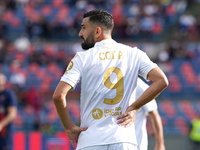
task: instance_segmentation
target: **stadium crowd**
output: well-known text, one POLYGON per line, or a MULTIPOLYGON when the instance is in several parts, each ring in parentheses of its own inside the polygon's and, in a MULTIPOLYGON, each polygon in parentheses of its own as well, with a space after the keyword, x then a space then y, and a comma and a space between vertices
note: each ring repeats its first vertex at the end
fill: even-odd
MULTIPOLYGON (((192 32, 196 34, 195 40, 199 39, 200 25, 199 17, 193 15, 188 11, 185 10, 190 6, 200 2, 193 0, 194 1, 180 0, 165 0, 161 1, 155 0, 148 1, 132 0, 109 0, 105 1, 101 0, 2 0, 0 3, 1 4, 0 13, 1 18, 0 31, 0 37, 6 37, 11 40, 13 40, 22 35, 27 35, 32 40, 42 39, 47 40, 72 40, 77 39, 77 35, 80 28, 79 26, 83 12, 93 9, 98 9, 102 8, 112 13, 115 21, 115 28, 112 36, 117 39, 122 39, 127 38, 137 40, 142 40, 149 39, 158 40, 170 31, 175 26, 177 26, 179 30, 173 34, 179 34, 183 37, 192 32)), ((190 40, 190 37, 186 38, 190 40)))

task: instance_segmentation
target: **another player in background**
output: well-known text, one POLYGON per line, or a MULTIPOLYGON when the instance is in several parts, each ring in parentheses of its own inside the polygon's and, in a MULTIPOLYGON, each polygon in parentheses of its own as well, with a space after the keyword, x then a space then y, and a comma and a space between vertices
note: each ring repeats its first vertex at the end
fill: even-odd
POLYGON ((13 134, 13 126, 12 122, 15 117, 17 113, 17 103, 16 96, 13 91, 6 89, 5 90, 6 79, 5 75, 1 73, 0 74, 0 150, 12 150, 13 134))
POLYGON ((153 99, 168 86, 168 81, 165 75, 159 67, 149 59, 147 55, 136 47, 134 48, 118 43, 112 39, 111 35, 114 25, 113 18, 111 14, 103 10, 93 10, 84 14, 79 35, 83 39, 82 48, 88 51, 81 52, 77 52, 76 56, 73 58, 55 90, 53 97, 54 103, 66 133, 69 138, 72 145, 75 149, 75 144, 78 140, 77 150, 137 150, 134 121, 136 113, 140 107, 153 99), (80 99, 81 115, 81 123, 80 127, 75 125, 72 121, 67 107, 66 96, 69 91, 74 89, 79 80, 81 80, 81 95, 80 99), (140 75, 147 80, 151 80, 153 82, 146 91, 135 101, 135 97, 131 98, 132 93, 134 93, 136 88, 138 75, 140 75))
POLYGON ((192 150, 200 150, 200 116, 191 120, 190 129, 190 131, 189 136, 192 148, 192 150))
MULTIPOLYGON (((155 99, 146 104, 141 108, 139 110, 136 114, 135 122, 135 126, 136 136, 138 144, 138 150, 147 150, 148 148, 148 138, 147 133, 146 126, 147 116, 148 118, 150 123, 154 134, 156 139, 156 144, 154 150, 165 150, 164 139, 163 132, 163 128, 161 118, 157 109, 157 104, 155 99)), ((139 78, 138 78, 136 90, 136 99, 140 97, 145 90, 149 87, 146 83, 139 78)))

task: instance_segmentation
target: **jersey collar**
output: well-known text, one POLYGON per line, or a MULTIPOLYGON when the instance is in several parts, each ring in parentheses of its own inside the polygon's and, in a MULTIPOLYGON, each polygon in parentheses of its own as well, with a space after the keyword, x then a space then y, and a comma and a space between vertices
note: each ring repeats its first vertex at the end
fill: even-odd
POLYGON ((112 39, 106 39, 99 42, 97 42, 96 41, 95 46, 100 46, 101 45, 102 46, 109 45, 113 43, 116 43, 116 41, 112 39))

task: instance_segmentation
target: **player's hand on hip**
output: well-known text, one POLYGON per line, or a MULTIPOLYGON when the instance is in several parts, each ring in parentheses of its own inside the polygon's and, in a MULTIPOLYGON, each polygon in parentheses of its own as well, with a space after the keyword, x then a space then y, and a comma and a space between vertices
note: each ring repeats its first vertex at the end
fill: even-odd
POLYGON ((66 133, 74 149, 75 149, 78 141, 78 138, 80 134, 82 131, 85 131, 89 128, 85 127, 87 128, 82 128, 74 125, 70 130, 66 130, 66 133))
POLYGON ((116 123, 119 124, 119 126, 123 126, 128 127, 132 125, 135 121, 135 117, 136 113, 138 110, 134 110, 130 107, 128 107, 125 113, 121 115, 117 118, 117 120, 120 120, 116 123))

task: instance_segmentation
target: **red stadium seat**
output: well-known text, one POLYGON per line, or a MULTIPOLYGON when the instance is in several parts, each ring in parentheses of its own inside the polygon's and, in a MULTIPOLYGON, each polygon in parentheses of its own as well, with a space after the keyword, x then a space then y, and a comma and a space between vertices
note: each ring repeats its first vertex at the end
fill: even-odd
POLYGON ((45 5, 43 6, 42 6, 41 10, 40 10, 42 15, 46 17, 47 16, 51 16, 52 12, 52 7, 49 5, 45 5))
POLYGON ((54 8, 58 8, 64 5, 64 0, 52 0, 52 5, 54 8))
POLYGON ((165 100, 159 103, 160 105, 159 104, 160 110, 162 110, 164 112, 167 117, 171 118, 176 116, 177 112, 177 111, 173 104, 170 100, 165 100))
POLYGON ((36 74, 36 76, 39 72, 40 74, 40 67, 37 63, 31 62, 33 63, 30 63, 28 67, 28 71, 29 73, 36 74))
POLYGON ((187 122, 185 118, 183 117, 177 117, 175 120, 174 124, 176 128, 180 131, 182 135, 188 135, 189 131, 189 124, 187 124, 187 122))
POLYGON ((75 116, 78 121, 80 118, 80 111, 79 102, 76 100, 68 100, 68 103, 69 111, 73 114, 74 118, 75 116))
POLYGON ((47 66, 47 72, 48 72, 52 74, 53 74, 53 75, 56 79, 60 79, 61 75, 62 77, 63 72, 56 63, 52 62, 53 63, 49 63, 47 66))
POLYGON ((192 85, 192 84, 196 84, 197 80, 198 82, 197 77, 193 68, 191 64, 192 63, 186 62, 185 62, 181 65, 180 69, 182 74, 183 74, 184 78, 185 79, 187 84, 192 85))
POLYGON ((20 113, 18 112, 16 117, 15 118, 13 122, 16 129, 17 128, 23 128, 24 123, 24 119, 20 113))
POLYGON ((193 105, 191 104, 193 103, 188 100, 182 100, 184 101, 180 101, 179 104, 179 108, 182 113, 187 117, 188 117, 189 120, 191 120, 198 117, 198 115, 193 105))
POLYGON ((12 21, 15 17, 14 12, 10 11, 6 11, 3 15, 3 20, 6 20, 4 21, 11 23, 9 22, 13 22, 12 21))
POLYGON ((168 78, 169 82, 169 87, 168 88, 171 93, 177 93, 181 91, 182 89, 182 85, 179 78, 176 74, 172 74, 174 75, 170 75, 168 78))

